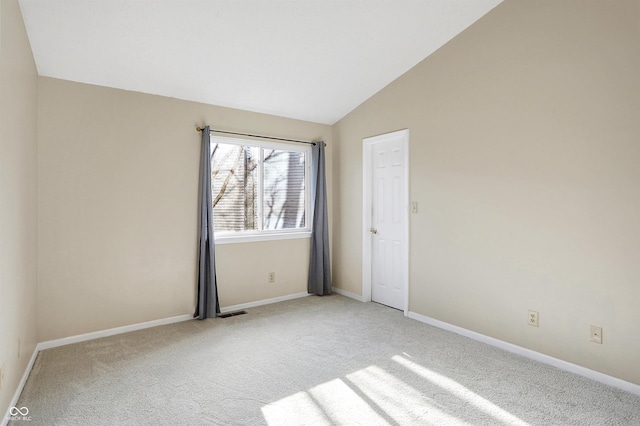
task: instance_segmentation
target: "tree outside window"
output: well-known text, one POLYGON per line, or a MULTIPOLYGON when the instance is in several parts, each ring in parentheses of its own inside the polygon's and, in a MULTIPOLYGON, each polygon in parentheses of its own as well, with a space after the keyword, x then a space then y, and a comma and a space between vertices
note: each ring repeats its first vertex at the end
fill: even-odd
POLYGON ((308 147, 290 147, 279 144, 256 144, 252 141, 248 141, 217 137, 212 139, 211 152, 213 205, 214 209, 214 228, 217 235, 240 235, 245 234, 308 231, 307 222, 308 199, 307 194, 308 168, 308 158, 310 154, 308 147))

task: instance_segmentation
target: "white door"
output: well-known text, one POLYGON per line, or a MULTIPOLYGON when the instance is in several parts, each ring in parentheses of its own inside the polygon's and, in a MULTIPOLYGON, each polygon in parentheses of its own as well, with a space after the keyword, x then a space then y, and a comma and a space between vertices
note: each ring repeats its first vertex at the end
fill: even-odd
POLYGON ((403 311, 407 311, 408 251, 408 199, 407 165, 408 131, 404 130, 372 138, 365 139, 365 149, 368 149, 369 171, 368 175, 370 192, 369 212, 365 212, 370 218, 368 233, 369 240, 371 300, 403 311))

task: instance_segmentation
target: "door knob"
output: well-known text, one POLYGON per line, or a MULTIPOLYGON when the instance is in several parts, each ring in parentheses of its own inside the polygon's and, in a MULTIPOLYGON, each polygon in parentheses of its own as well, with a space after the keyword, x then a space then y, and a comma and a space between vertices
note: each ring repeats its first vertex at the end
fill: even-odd
POLYGON ((377 234, 377 229, 375 228, 371 228, 370 231, 371 234, 377 234))

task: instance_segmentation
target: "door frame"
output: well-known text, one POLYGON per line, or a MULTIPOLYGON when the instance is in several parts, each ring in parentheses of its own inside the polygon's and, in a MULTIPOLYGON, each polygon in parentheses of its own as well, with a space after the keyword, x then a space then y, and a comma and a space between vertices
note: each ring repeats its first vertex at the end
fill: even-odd
POLYGON ((404 184, 402 189, 401 200, 404 208, 403 212, 405 219, 403 230, 404 236, 403 258, 401 263, 403 264, 404 293, 404 315, 408 317, 409 300, 409 210, 409 129, 404 129, 363 139, 363 212, 362 221, 363 225, 362 232, 362 295, 364 303, 372 301, 372 240, 370 232, 372 225, 372 194, 373 184, 372 180, 373 172, 372 162, 373 158, 373 145, 395 139, 401 135, 404 152, 404 162, 403 169, 404 184))

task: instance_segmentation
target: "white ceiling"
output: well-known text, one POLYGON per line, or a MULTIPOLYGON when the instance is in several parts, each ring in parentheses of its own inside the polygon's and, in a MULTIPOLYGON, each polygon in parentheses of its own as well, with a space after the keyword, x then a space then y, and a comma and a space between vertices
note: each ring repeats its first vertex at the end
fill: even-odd
POLYGON ((328 124, 332 124, 454 37, 503 0, 19 0, 39 75, 177 98, 328 124))

